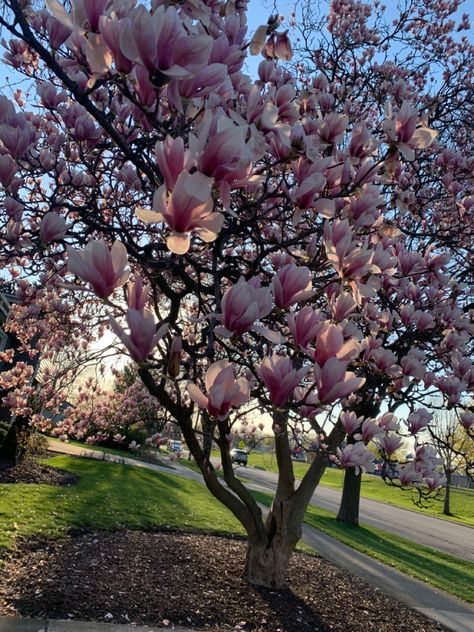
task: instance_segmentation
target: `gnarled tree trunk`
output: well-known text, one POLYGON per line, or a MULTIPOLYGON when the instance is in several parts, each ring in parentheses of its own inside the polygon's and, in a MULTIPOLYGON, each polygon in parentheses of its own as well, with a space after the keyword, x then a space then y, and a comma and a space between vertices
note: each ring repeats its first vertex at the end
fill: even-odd
POLYGON ((247 546, 244 573, 244 578, 252 584, 272 588, 282 588, 286 585, 289 561, 302 533, 301 522, 297 523, 294 519, 292 510, 294 502, 290 499, 286 501, 274 502, 267 518, 266 525, 268 536, 266 540, 256 540, 249 538, 247 546))

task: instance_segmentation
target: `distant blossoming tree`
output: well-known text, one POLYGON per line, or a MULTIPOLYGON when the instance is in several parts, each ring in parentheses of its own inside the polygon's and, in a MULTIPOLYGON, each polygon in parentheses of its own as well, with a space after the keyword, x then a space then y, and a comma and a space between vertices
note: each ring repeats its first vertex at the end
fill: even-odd
MULTIPOLYGON (((36 95, 0 96, 1 264, 18 285, 19 303, 9 321, 27 350, 37 335, 44 355, 57 353, 71 339, 86 347, 108 329, 115 333, 134 362, 148 392, 178 425, 210 491, 233 512, 249 534, 245 576, 255 584, 282 587, 308 503, 330 460, 357 473, 370 468, 373 454, 366 445, 375 440, 405 486, 435 487, 441 482, 436 455, 420 443, 410 463, 392 463, 400 444, 401 426, 393 411, 402 400, 420 416, 408 429, 415 441, 426 419, 418 410, 435 394, 449 406, 464 406, 474 385, 471 275, 456 272, 457 263, 472 261, 472 159, 451 146, 443 130, 458 125, 451 108, 426 101, 428 90, 418 75, 390 66, 380 69, 391 41, 399 42, 415 23, 424 24, 419 1, 393 35, 378 20, 370 26, 370 6, 353 0, 334 1, 318 29, 334 46, 313 48, 314 69, 286 67, 293 53, 289 35, 275 16, 248 40, 245 0, 136 3, 132 0, 73 0, 65 6, 53 0, 40 9, 27 0, 5 0, 0 23, 9 36, 4 61, 36 83, 36 95), (279 475, 273 504, 266 519, 251 493, 233 472, 230 453, 234 417, 254 405, 272 416, 279 475), (317 455, 300 484, 295 484, 288 429, 299 424, 313 428, 317 455), (219 479, 199 438, 200 431, 215 439, 220 450, 224 480, 219 479), (247 51, 262 56, 255 82, 243 73, 247 51), (332 409, 334 424, 322 424, 332 409)), ((30 410, 26 376, 13 367, 1 377, 12 412, 30 410)), ((430 13, 431 40, 444 27, 455 6, 430 13)), ((452 45, 453 50, 440 49, 437 59, 460 60, 469 53, 452 45)), ((76 434, 78 423, 68 423, 67 433, 76 434)))

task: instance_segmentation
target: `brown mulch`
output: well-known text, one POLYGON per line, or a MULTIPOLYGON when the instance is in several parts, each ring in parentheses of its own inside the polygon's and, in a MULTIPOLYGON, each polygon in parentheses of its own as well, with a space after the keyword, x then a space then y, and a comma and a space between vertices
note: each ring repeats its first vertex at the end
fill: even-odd
POLYGON ((66 471, 39 463, 32 459, 27 459, 14 466, 0 463, 0 483, 19 483, 38 484, 61 485, 68 485, 75 484, 79 478, 66 471))
POLYGON ((27 616, 169 626, 182 625, 216 632, 234 630, 260 632, 399 632, 432 632, 445 629, 324 560, 301 553, 293 555, 289 576, 289 588, 281 591, 252 587, 240 578, 246 546, 242 540, 211 536, 165 532, 120 531, 87 533, 39 545, 25 540, 4 564, 0 577, 0 615, 17 614, 27 616))

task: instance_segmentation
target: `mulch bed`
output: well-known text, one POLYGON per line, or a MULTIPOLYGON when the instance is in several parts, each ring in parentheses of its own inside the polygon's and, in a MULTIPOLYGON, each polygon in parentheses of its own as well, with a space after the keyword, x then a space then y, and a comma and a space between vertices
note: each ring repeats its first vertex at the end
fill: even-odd
POLYGON ((45 465, 29 458, 14 466, 0 463, 0 483, 19 483, 38 484, 61 485, 69 485, 74 484, 78 481, 78 477, 73 475, 67 471, 45 465))
POLYGON ((301 553, 293 555, 289 576, 290 588, 281 591, 252 587, 240 578, 245 552, 245 543, 241 540, 214 536, 168 532, 119 531, 82 533, 59 540, 35 545, 30 541, 21 541, 15 553, 5 560, 0 577, 0 615, 18 614, 23 616, 102 621, 166 626, 183 625, 216 632, 234 630, 260 632, 402 632, 432 632, 445 629, 324 560, 301 553))

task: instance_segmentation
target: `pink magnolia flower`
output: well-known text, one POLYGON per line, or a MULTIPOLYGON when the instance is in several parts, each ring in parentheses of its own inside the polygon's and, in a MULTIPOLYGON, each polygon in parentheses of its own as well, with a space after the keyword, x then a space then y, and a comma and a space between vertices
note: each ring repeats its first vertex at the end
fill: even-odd
POLYGON ((382 126, 387 135, 390 140, 395 142, 398 149, 404 158, 409 161, 413 161, 415 157, 414 149, 423 149, 429 147, 433 141, 437 136, 437 132, 424 126, 417 128, 418 116, 418 110, 407 101, 403 101, 401 108, 395 117, 393 117, 390 105, 387 108, 387 117, 384 121, 382 126))
POLYGON ((172 341, 169 352, 168 357, 167 373, 170 377, 174 378, 178 377, 180 370, 180 366, 182 351, 182 341, 181 336, 175 336, 172 341))
POLYGON ((259 373, 261 378, 269 390, 271 399, 275 407, 281 407, 285 405, 288 399, 309 369, 307 365, 299 369, 295 369, 290 358, 273 353, 272 357, 265 358, 259 365, 259 373))
POLYGON ((338 358, 339 360, 350 361, 359 353, 360 346, 356 339, 350 338, 345 342, 342 332, 339 326, 331 323, 325 323, 318 333, 316 339, 316 349, 313 358, 321 367, 326 363, 329 358, 338 358))
POLYGON ((342 292, 334 301, 334 297, 331 301, 331 305, 333 312, 334 319, 337 321, 340 321, 344 319, 357 308, 357 303, 349 292, 342 292))
POLYGON ((212 38, 205 34, 192 35, 185 29, 182 21, 177 11, 173 6, 167 7, 161 5, 151 14, 143 5, 139 5, 129 13, 129 18, 125 20, 120 33, 120 48, 125 57, 144 66, 150 74, 163 75, 168 79, 174 77, 180 79, 187 78, 207 64, 212 47, 212 38))
POLYGON ((429 425, 433 418, 433 414, 428 412, 425 408, 418 408, 417 410, 412 412, 408 417, 408 429, 411 434, 417 434, 421 430, 429 425))
POLYGON ((275 32, 275 40, 273 48, 274 56, 278 59, 288 61, 292 59, 293 53, 292 47, 290 39, 288 35, 288 31, 284 31, 283 33, 275 32))
POLYGON ((90 285, 99 298, 106 298, 112 294, 116 287, 120 287, 126 282, 130 273, 125 269, 128 262, 126 248, 121 242, 115 241, 110 250, 105 241, 102 239, 89 242, 83 251, 74 249, 70 247, 67 248, 68 258, 68 270, 90 285))
POLYGON ((272 284, 275 301, 278 307, 285 309, 296 303, 304 301, 314 295, 312 284, 311 271, 306 267, 299 267, 294 264, 289 264, 282 267, 273 278, 272 284))
POLYGON ((106 45, 110 51, 114 60, 115 66, 119 72, 130 73, 133 67, 133 63, 122 53, 120 46, 120 34, 125 22, 124 18, 121 21, 113 10, 109 15, 101 15, 99 19, 99 25, 100 33, 106 45))
POLYGON ((459 414, 459 419, 460 423, 463 427, 464 428, 469 431, 474 425, 474 413, 473 413, 469 411, 464 411, 459 414))
POLYGON ((395 434, 389 435, 391 434, 387 434, 378 440, 378 445, 387 455, 389 457, 395 453, 400 447, 402 443, 402 438, 395 434))
POLYGON ((361 428, 361 432, 355 436, 356 439, 362 441, 367 444, 373 440, 377 436, 384 434, 384 431, 374 419, 366 419, 363 423, 361 428))
POLYGON ((302 417, 315 418, 319 413, 323 412, 318 397, 317 391, 311 388, 307 389, 301 387, 297 387, 294 392, 294 398, 300 403, 299 412, 302 417))
POLYGON ((291 314, 288 315, 288 326, 295 342, 295 344, 304 349, 308 346, 309 343, 315 340, 316 336, 324 326, 321 314, 313 310, 310 306, 306 306, 295 315, 291 314))
POLYGON ((128 307, 132 309, 139 310, 143 310, 147 304, 149 296, 150 290, 149 286, 143 283, 143 278, 139 275, 137 275, 133 283, 131 282, 128 283, 128 307))
POLYGON ((357 475, 361 471, 370 471, 374 469, 373 463, 374 455, 365 445, 362 441, 360 441, 353 444, 348 444, 342 449, 337 449, 337 454, 341 467, 345 468, 345 469, 354 467, 357 475))
POLYGON ((222 311, 222 322, 229 335, 232 334, 240 335, 250 330, 256 320, 258 320, 268 315, 272 309, 273 305, 273 300, 270 288, 266 287, 264 288, 256 287, 255 280, 246 281, 242 276, 238 282, 226 291, 222 299, 221 305, 222 311))
POLYGON ((378 424, 385 432, 392 431, 399 431, 399 423, 397 417, 393 413, 387 412, 381 416, 378 420, 378 424))
POLYGON ((48 243, 54 241, 60 241, 65 237, 67 230, 67 226, 65 220, 55 212, 51 211, 46 213, 39 223, 40 236, 43 243, 48 243))
POLYGON ((14 177, 18 170, 18 166, 16 162, 7 154, 3 155, 0 155, 0 184, 6 187, 10 185, 14 177))
POLYGON ((222 360, 212 364, 206 372, 205 379, 205 385, 207 393, 207 398, 194 383, 189 382, 187 386, 187 390, 192 400, 197 403, 200 408, 206 408, 211 416, 221 420, 226 419, 230 412, 231 408, 240 406, 248 400, 250 396, 249 385, 248 381, 244 378, 235 379, 234 369, 233 365, 226 360, 222 360))
POLYGON ((327 404, 346 396, 362 387, 365 382, 365 378, 357 378, 354 373, 346 371, 348 363, 333 357, 327 360, 322 368, 317 364, 314 365, 314 375, 318 390, 319 401, 323 404, 327 404))
POLYGON ((168 249, 177 254, 184 254, 189 250, 190 244, 189 233, 196 232, 200 238, 207 242, 215 241, 225 219, 221 213, 213 211, 213 201, 211 196, 212 180, 199 172, 195 172, 191 175, 184 170, 177 179, 171 195, 167 194, 166 186, 162 186, 156 191, 153 200, 153 210, 139 209, 136 215, 145 222, 164 222, 172 229, 172 234, 167 240, 168 249))
POLYGON ((340 416, 341 422, 344 428, 345 432, 349 435, 353 434, 356 430, 360 428, 364 420, 364 416, 357 417, 355 412, 346 410, 342 412, 340 416))
POLYGON ((183 139, 181 137, 173 138, 168 134, 164 141, 156 144, 155 150, 157 162, 164 179, 165 184, 167 191, 172 191, 180 175, 189 166, 189 152, 185 152, 183 139))
POLYGON ((155 319, 151 311, 147 309, 140 310, 129 308, 126 314, 126 319, 129 327, 130 333, 126 333, 113 317, 110 317, 110 323, 113 330, 127 349, 132 359, 137 362, 141 362, 145 361, 161 338, 163 337, 168 329, 167 322, 156 331, 155 319))
POLYGON ((403 466, 399 464, 397 466, 397 475, 401 485, 404 486, 408 486, 421 482, 422 478, 421 474, 416 470, 415 464, 416 463, 412 462, 407 465, 403 466))

